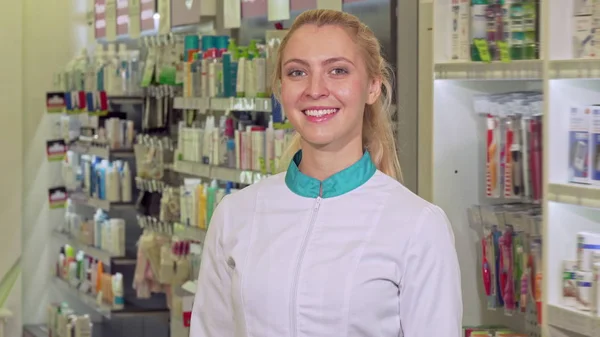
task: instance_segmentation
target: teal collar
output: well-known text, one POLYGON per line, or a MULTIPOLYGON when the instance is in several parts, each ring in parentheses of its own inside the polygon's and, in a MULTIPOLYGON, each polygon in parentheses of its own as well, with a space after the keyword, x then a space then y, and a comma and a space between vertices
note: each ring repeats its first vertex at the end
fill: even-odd
POLYGON ((371 159, 369 152, 365 151, 361 159, 349 167, 333 175, 322 182, 317 179, 308 176, 299 171, 299 167, 302 157, 302 150, 299 150, 294 156, 288 167, 285 179, 286 184, 291 191, 303 197, 311 198, 315 198, 319 196, 322 185, 322 198, 330 198, 342 195, 353 190, 368 181, 375 173, 377 169, 371 159))

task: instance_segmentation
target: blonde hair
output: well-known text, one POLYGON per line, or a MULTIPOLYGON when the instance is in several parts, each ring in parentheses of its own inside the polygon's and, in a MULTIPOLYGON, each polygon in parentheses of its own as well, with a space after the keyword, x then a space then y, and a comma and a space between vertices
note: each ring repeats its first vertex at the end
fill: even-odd
MULTIPOLYGON (((378 99, 374 104, 365 106, 362 131, 363 145, 369 152, 374 163, 378 170, 400 181, 403 180, 397 152, 391 118, 392 86, 392 79, 393 73, 390 66, 382 56, 380 50, 380 43, 372 31, 355 16, 347 13, 333 10, 310 10, 304 12, 297 17, 281 43, 279 48, 272 80, 272 86, 275 95, 279 101, 281 96, 282 58, 283 52, 290 38, 297 29, 305 25, 310 24, 318 26, 332 25, 341 27, 347 30, 351 38, 362 48, 367 71, 371 78, 381 79, 381 93, 378 99)), ((281 160, 282 164, 287 164, 292 157, 301 147, 301 137, 297 132, 281 160)))

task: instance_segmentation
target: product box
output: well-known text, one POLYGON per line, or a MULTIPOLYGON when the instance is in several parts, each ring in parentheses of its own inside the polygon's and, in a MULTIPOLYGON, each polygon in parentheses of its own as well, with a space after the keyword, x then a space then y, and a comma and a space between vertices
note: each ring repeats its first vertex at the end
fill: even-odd
POLYGON ((594 260, 593 257, 593 253, 596 251, 600 251, 600 234, 596 233, 584 232, 579 232, 577 235, 577 256, 578 270, 582 271, 591 272, 592 270, 594 260))
POLYGON ((590 311, 592 308, 593 297, 594 297, 592 292, 593 288, 593 273, 589 271, 576 271, 577 285, 577 291, 578 295, 577 300, 577 309, 584 311, 590 311))
POLYGON ((470 5, 469 0, 452 0, 451 7, 451 51, 451 60, 457 60, 466 61, 470 59, 470 39, 469 35, 470 29, 469 25, 470 5))
POLYGON ((589 164, 590 170, 590 182, 595 185, 600 185, 600 106, 598 107, 593 107, 591 112, 590 133, 590 160, 589 164))
POLYGON ((595 57, 596 53, 594 46, 594 40, 595 36, 593 28, 593 17, 589 15, 587 16, 577 16, 573 17, 574 24, 573 28, 572 45, 574 58, 591 58, 595 57))
POLYGON ((592 107, 572 107, 570 111, 569 118, 569 181, 577 183, 589 183, 590 170, 589 163, 590 159, 589 142, 590 138, 589 135, 592 107))
POLYGON ((593 11, 593 0, 573 0, 573 15, 576 16, 583 16, 592 15, 593 11))

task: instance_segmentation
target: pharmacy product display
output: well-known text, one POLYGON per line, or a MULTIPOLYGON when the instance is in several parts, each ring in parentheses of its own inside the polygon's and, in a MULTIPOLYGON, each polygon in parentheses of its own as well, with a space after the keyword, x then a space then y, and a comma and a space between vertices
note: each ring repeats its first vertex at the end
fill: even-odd
POLYGON ((58 230, 59 233, 67 236, 74 241, 85 247, 96 248, 105 252, 114 257, 126 257, 125 242, 125 220, 121 218, 109 218, 107 213, 101 209, 97 209, 92 219, 85 219, 79 214, 75 212, 75 208, 72 200, 69 200, 65 215, 65 222, 63 227, 58 230))
POLYGON ((72 336, 77 337, 92 336, 93 324, 90 317, 87 315, 78 315, 74 309, 69 307, 67 303, 62 303, 60 304, 51 304, 48 308, 48 322, 47 327, 51 336, 72 336))
POLYGON ((486 147, 485 168, 486 186, 485 191, 487 197, 540 203, 542 196, 542 127, 542 96, 540 92, 511 92, 498 94, 476 96, 474 100, 475 111, 485 117, 486 147))
POLYGON ((587 312, 591 312, 594 316, 599 316, 600 304, 599 300, 600 292, 600 285, 599 281, 600 269, 600 232, 579 232, 575 238, 577 246, 576 260, 563 260, 562 263, 563 272, 562 277, 562 304, 568 307, 587 312))
POLYGON ((573 15, 572 20, 573 24, 572 29, 572 46, 573 58, 596 58, 600 53, 600 38, 596 32, 596 30, 600 28, 600 6, 597 1, 587 0, 573 0, 573 15))
POLYGON ((587 106, 572 107, 569 112, 569 149, 568 158, 569 182, 576 183, 596 185, 600 185, 600 106, 593 105, 587 106))
POLYGON ((451 49, 451 59, 466 61, 485 61, 527 60, 539 58, 539 2, 535 0, 452 0, 448 16, 452 18, 450 27, 451 49))
POLYGON ((68 191, 73 195, 85 198, 92 198, 113 203, 131 203, 133 200, 133 193, 132 189, 133 181, 132 175, 128 162, 119 160, 111 161, 100 157, 87 155, 77 156, 70 152, 65 161, 63 167, 63 176, 66 182, 68 191))
POLYGON ((178 160, 203 164, 257 172, 264 174, 275 174, 281 165, 279 160, 290 141, 292 133, 288 130, 282 129, 275 130, 272 121, 266 127, 258 125, 251 120, 237 121, 222 115, 217 122, 213 116, 207 116, 204 126, 194 127, 187 127, 182 122, 179 132, 178 160))
POLYGON ((268 85, 267 72, 266 47, 254 40, 247 46, 237 46, 234 39, 227 36, 216 36, 204 35, 201 39, 197 36, 189 35, 185 37, 185 52, 183 92, 185 97, 244 97, 251 98, 260 97, 264 98, 268 96, 270 85, 268 85))
MULTIPOLYGON (((459 7, 460 2, 440 0, 431 5, 420 3, 421 10, 432 13, 433 41, 426 45, 433 54, 433 73, 420 73, 422 89, 432 94, 432 100, 424 99, 419 117, 430 121, 434 133, 419 140, 422 145, 433 138, 431 149, 433 159, 422 167, 423 172, 434 168, 431 185, 424 180, 420 181, 420 193, 428 194, 433 201, 447 211, 456 232, 475 231, 481 240, 486 237, 478 225, 474 227, 463 211, 479 204, 480 209, 504 214, 502 220, 507 224, 513 207, 528 207, 541 214, 538 242, 523 252, 540 258, 541 262, 535 264, 535 283, 529 282, 534 288, 532 300, 538 303, 536 310, 541 319, 535 322, 540 328, 537 334, 528 328, 532 325, 529 309, 524 316, 520 314, 521 303, 508 302, 518 310, 507 308, 505 298, 512 290, 493 282, 495 275, 503 276, 498 253, 505 257, 500 239, 497 246, 485 245, 486 254, 482 253, 481 242, 473 249, 466 240, 457 235, 457 244, 461 261, 477 261, 473 268, 462 265, 463 281, 469 285, 464 289, 485 289, 464 295, 466 324, 504 324, 517 331, 539 336, 594 336, 598 334, 598 324, 594 270, 595 239, 600 227, 600 189, 598 183, 598 126, 600 122, 597 96, 600 91, 600 63, 597 50, 598 0, 539 1, 536 5, 536 35, 543 37, 538 45, 539 59, 525 59, 496 57, 495 47, 488 42, 489 62, 471 62, 465 57, 459 58, 464 62, 452 62, 455 47, 462 45, 448 38, 448 27, 437 22, 451 23, 445 18, 448 8, 455 6, 457 22, 469 16, 475 23, 474 12, 483 13, 484 1, 472 1, 468 9, 459 7), (509 116, 523 109, 523 104, 510 104, 515 94, 533 96, 542 91, 531 115, 522 115, 518 121, 509 116), (489 305, 481 306, 480 298, 490 298, 494 293, 496 306, 503 299, 503 305, 483 315, 478 314, 489 305), (503 317, 506 311, 514 312, 510 318, 503 317), (522 126, 524 119, 529 121, 529 127, 522 126), (453 130, 453 137, 447 136, 449 130, 453 130)), ((482 215, 484 228, 491 228, 488 237, 507 237, 507 226, 500 221, 495 224, 482 215)), ((479 33, 483 32, 484 16, 480 15, 479 33)), ((511 1, 510 6, 526 2, 511 1)), ((427 57, 427 50, 423 50, 421 57, 427 57)))
POLYGON ((532 305, 537 311, 536 319, 541 322, 542 281, 543 272, 541 244, 542 245, 541 229, 542 217, 540 208, 525 204, 512 204, 510 205, 484 206, 473 206, 467 210, 470 226, 479 234, 481 248, 480 257, 481 267, 480 274, 488 309, 495 310, 501 309, 508 315, 512 316, 521 313, 527 314, 532 305))
POLYGON ((96 260, 92 257, 86 256, 83 251, 76 251, 71 245, 65 245, 61 250, 59 256, 56 273, 57 278, 64 281, 70 288, 77 292, 82 296, 87 296, 89 302, 96 306, 101 310, 106 310, 110 311, 123 310, 125 304, 123 290, 123 275, 119 273, 112 274, 104 271, 105 265, 100 261, 96 260))

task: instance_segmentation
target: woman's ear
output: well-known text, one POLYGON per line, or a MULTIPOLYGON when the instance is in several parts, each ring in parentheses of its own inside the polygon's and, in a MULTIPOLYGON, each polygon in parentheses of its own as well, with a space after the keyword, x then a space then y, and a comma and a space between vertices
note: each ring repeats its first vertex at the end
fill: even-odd
POLYGON ((380 78, 375 78, 371 80, 369 87, 369 91, 366 103, 370 105, 374 104, 380 96, 381 94, 381 88, 382 82, 380 78))

